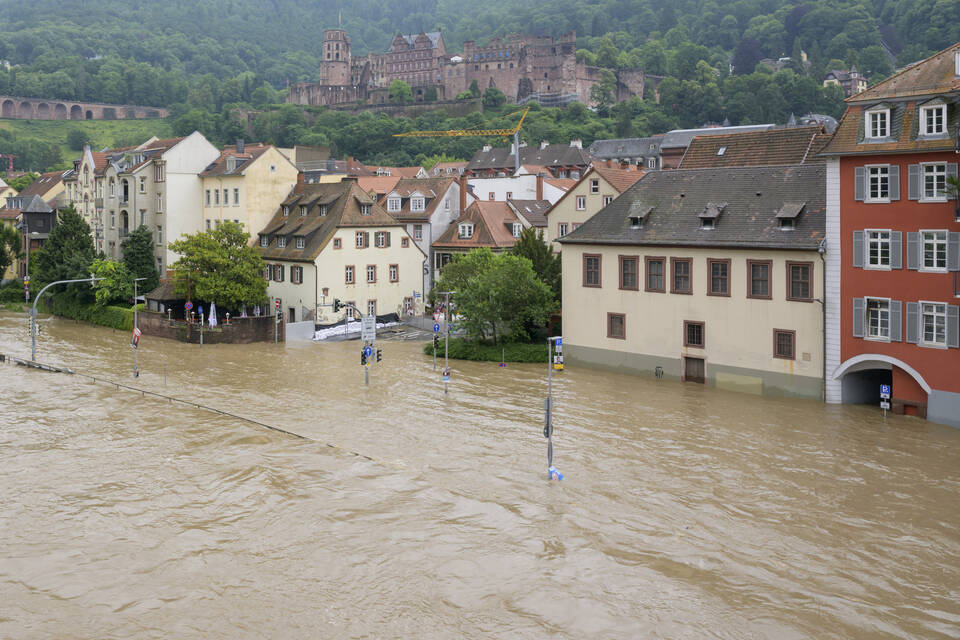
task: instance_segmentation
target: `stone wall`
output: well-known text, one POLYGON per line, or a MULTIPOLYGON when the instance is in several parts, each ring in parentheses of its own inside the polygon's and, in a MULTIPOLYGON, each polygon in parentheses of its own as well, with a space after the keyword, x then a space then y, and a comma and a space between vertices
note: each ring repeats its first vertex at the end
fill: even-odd
MULTIPOLYGON (((257 342, 273 342, 275 333, 275 320, 273 316, 259 316, 261 317, 231 318, 230 325, 222 324, 215 329, 203 328, 203 344, 229 343, 234 344, 245 344, 257 342)), ((144 338, 156 337, 171 339, 199 345, 201 332, 198 325, 176 320, 170 321, 165 314, 147 311, 142 311, 138 317, 138 323, 144 338)), ((278 328, 278 340, 284 342, 286 323, 282 322, 278 328)))
POLYGON ((76 101, 8 96, 0 96, 0 117, 12 119, 59 120, 96 120, 141 119, 164 118, 169 116, 169 111, 163 108, 142 106, 81 102, 76 101))

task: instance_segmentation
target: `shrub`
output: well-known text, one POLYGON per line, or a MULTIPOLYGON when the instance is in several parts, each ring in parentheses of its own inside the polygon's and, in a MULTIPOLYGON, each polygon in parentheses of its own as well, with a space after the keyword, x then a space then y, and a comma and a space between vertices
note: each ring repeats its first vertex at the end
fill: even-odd
MULTIPOLYGON (((53 314, 60 316, 120 330, 132 331, 133 325, 133 308, 125 306, 107 306, 99 307, 94 304, 81 304, 65 296, 59 296, 53 298, 49 308, 53 314)), ((141 304, 138 308, 142 311, 145 306, 141 304)))
MULTIPOLYGON (((501 345, 487 342, 478 342, 457 338, 452 338, 449 343, 449 357, 453 359, 476 361, 501 362, 502 357, 504 362, 547 363, 547 347, 545 342, 527 343, 508 342, 501 345)), ((423 352, 427 355, 433 356, 433 343, 429 342, 424 345, 423 352)), ((443 356, 443 343, 442 338, 437 356, 443 356)))

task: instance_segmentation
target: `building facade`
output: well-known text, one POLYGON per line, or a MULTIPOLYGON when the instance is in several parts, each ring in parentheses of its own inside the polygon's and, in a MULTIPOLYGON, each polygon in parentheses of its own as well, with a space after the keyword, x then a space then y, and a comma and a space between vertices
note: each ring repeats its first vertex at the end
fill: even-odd
POLYGON ((960 94, 960 43, 906 69, 848 100, 848 108, 834 137, 824 151, 827 161, 827 225, 829 266, 827 324, 828 345, 827 398, 828 402, 879 403, 881 383, 892 386, 892 410, 960 427, 960 273, 960 212, 948 179, 957 177, 960 114, 956 101, 960 94))

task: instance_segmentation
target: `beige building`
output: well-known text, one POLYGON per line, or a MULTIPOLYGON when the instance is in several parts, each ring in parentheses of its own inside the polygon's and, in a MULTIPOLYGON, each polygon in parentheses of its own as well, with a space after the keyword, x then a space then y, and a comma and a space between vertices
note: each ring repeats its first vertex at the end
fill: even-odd
POLYGON ((588 169, 581 179, 556 202, 546 214, 547 220, 543 239, 558 253, 562 246, 555 240, 576 229, 645 175, 644 168, 629 166, 623 169, 604 164, 588 169))
POLYGON ((6 202, 7 197, 13 196, 17 196, 17 191, 12 187, 7 184, 3 179, 0 179, 0 207, 4 206, 6 202))
MULTIPOLYGON (((79 159, 74 160, 74 168, 64 179, 66 198, 89 225, 93 234, 97 251, 103 251, 104 230, 103 226, 104 196, 104 175, 109 162, 110 152, 93 152, 89 145, 85 145, 79 159)), ((156 138, 151 138, 146 144, 156 141, 156 138)))
POLYGON ((364 315, 406 314, 421 311, 426 255, 407 233, 404 223, 398 222, 358 186, 354 178, 336 183, 308 184, 298 183, 292 194, 284 200, 270 221, 258 234, 258 247, 267 265, 268 296, 279 301, 288 323, 310 320, 323 325, 333 324, 355 314, 351 308, 334 314, 331 306, 334 299, 353 305, 364 315))
POLYGON ((664 376, 741 391, 821 398, 823 378, 823 262, 818 251, 824 236, 825 174, 823 166, 807 166, 690 170, 651 173, 562 240, 564 354, 568 362, 664 376))
POLYGON ((251 245, 257 241, 256 234, 272 218, 280 203, 289 195, 297 182, 298 170, 288 158, 272 145, 255 144, 245 145, 241 139, 236 145, 224 147, 218 159, 200 173, 202 185, 202 204, 204 231, 216 228, 223 220, 231 220, 242 225, 244 231, 251 234, 251 245))

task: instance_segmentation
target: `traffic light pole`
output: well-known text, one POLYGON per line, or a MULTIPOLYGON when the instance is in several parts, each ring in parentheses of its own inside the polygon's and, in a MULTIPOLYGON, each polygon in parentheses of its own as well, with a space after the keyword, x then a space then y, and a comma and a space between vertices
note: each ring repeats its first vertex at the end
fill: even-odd
POLYGON ((47 285, 39 292, 34 300, 30 313, 31 319, 31 336, 32 342, 31 357, 31 361, 36 361, 36 326, 37 304, 39 300, 45 291, 54 285, 84 282, 94 282, 103 280, 103 278, 90 277, 92 278, 62 280, 53 282, 47 285))
POLYGON ((548 479, 552 479, 563 480, 563 475, 553 466, 553 447, 552 436, 553 432, 552 417, 553 406, 552 395, 552 383, 553 357, 552 353, 555 342, 562 339, 560 336, 547 337, 548 351, 548 392, 545 401, 545 420, 544 435, 547 439, 548 443, 547 449, 548 465, 548 479))
POLYGON ((444 393, 448 394, 449 368, 449 359, 448 355, 449 351, 449 337, 450 333, 449 326, 449 297, 452 292, 446 291, 448 292, 437 292, 445 295, 444 312, 444 325, 445 339, 444 352, 445 364, 443 372, 444 384, 444 393))

